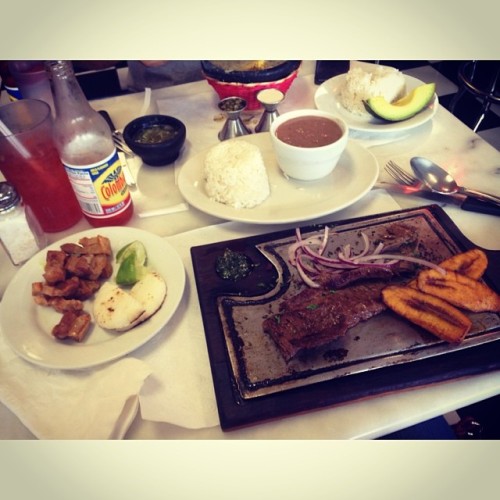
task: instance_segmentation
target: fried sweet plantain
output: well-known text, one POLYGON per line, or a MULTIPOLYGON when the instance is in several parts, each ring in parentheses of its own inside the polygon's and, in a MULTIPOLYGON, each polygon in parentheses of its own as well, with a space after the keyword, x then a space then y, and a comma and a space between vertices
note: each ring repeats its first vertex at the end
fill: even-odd
POLYGON ((473 279, 478 280, 483 276, 488 264, 488 260, 486 254, 480 249, 476 248, 453 256, 440 263, 439 266, 447 270, 454 271, 460 274, 465 275, 473 279))
POLYGON ((433 269, 429 269, 419 273, 417 280, 419 290, 442 299, 456 306, 470 311, 477 312, 487 311, 496 312, 500 312, 500 296, 485 284, 469 277, 454 271, 446 271, 445 275, 433 269))
POLYGON ((442 339, 451 343, 460 343, 469 331, 472 325, 471 320, 459 310, 445 301, 437 297, 427 294, 411 287, 394 285, 385 288, 382 292, 382 298, 385 304, 395 312, 413 323, 418 325, 442 339))

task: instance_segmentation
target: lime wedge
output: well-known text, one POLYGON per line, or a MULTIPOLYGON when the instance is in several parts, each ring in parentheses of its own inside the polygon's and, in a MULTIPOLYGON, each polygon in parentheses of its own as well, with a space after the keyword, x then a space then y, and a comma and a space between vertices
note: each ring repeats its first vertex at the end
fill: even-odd
POLYGON ((135 258, 138 263, 144 266, 147 265, 147 253, 145 247, 140 241, 136 240, 121 248, 116 255, 116 261, 119 265, 125 258, 132 254, 135 254, 135 258))
POLYGON ((120 285, 132 285, 141 279, 146 274, 147 270, 146 266, 147 262, 147 254, 144 246, 140 241, 135 241, 120 249, 116 255, 116 260, 119 265, 118 271, 116 277, 116 283, 120 285))

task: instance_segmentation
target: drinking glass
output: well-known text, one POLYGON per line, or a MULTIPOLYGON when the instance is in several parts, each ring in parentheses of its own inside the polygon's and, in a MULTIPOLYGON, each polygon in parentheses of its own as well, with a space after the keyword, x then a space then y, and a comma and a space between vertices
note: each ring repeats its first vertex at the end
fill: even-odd
POLYGON ((0 107, 0 170, 7 181, 13 185, 20 195, 25 205, 31 209, 44 231, 50 233, 65 230, 77 223, 82 216, 82 212, 61 161, 52 137, 52 120, 50 106, 45 101, 30 99, 23 99, 0 107))

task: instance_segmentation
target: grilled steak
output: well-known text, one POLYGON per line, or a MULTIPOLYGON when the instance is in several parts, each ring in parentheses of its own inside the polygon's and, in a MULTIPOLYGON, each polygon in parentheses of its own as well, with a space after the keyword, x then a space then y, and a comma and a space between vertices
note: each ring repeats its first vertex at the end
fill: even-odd
POLYGON ((342 271, 324 272, 316 278, 316 282, 322 285, 323 287, 336 290, 347 287, 366 280, 389 280, 395 276, 395 272, 393 269, 371 266, 365 266, 359 268, 342 271))
POLYGON ((305 289, 282 304, 280 313, 264 320, 263 329, 275 342, 286 361, 289 361, 300 353, 326 346, 334 340, 342 336, 353 326, 378 314, 386 308, 381 299, 381 290, 387 286, 387 282, 371 282, 336 291, 309 288, 305 289))

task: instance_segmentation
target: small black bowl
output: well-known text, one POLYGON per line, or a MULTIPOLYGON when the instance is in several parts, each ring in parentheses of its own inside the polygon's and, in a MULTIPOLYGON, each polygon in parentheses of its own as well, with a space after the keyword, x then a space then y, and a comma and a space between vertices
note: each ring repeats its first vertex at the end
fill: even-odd
POLYGON ((135 119, 126 125, 123 132, 123 136, 127 144, 134 153, 141 157, 146 164, 153 166, 162 166, 167 165, 175 161, 178 157, 186 137, 186 127, 181 121, 174 117, 166 115, 154 114, 156 115, 146 115, 135 119))

